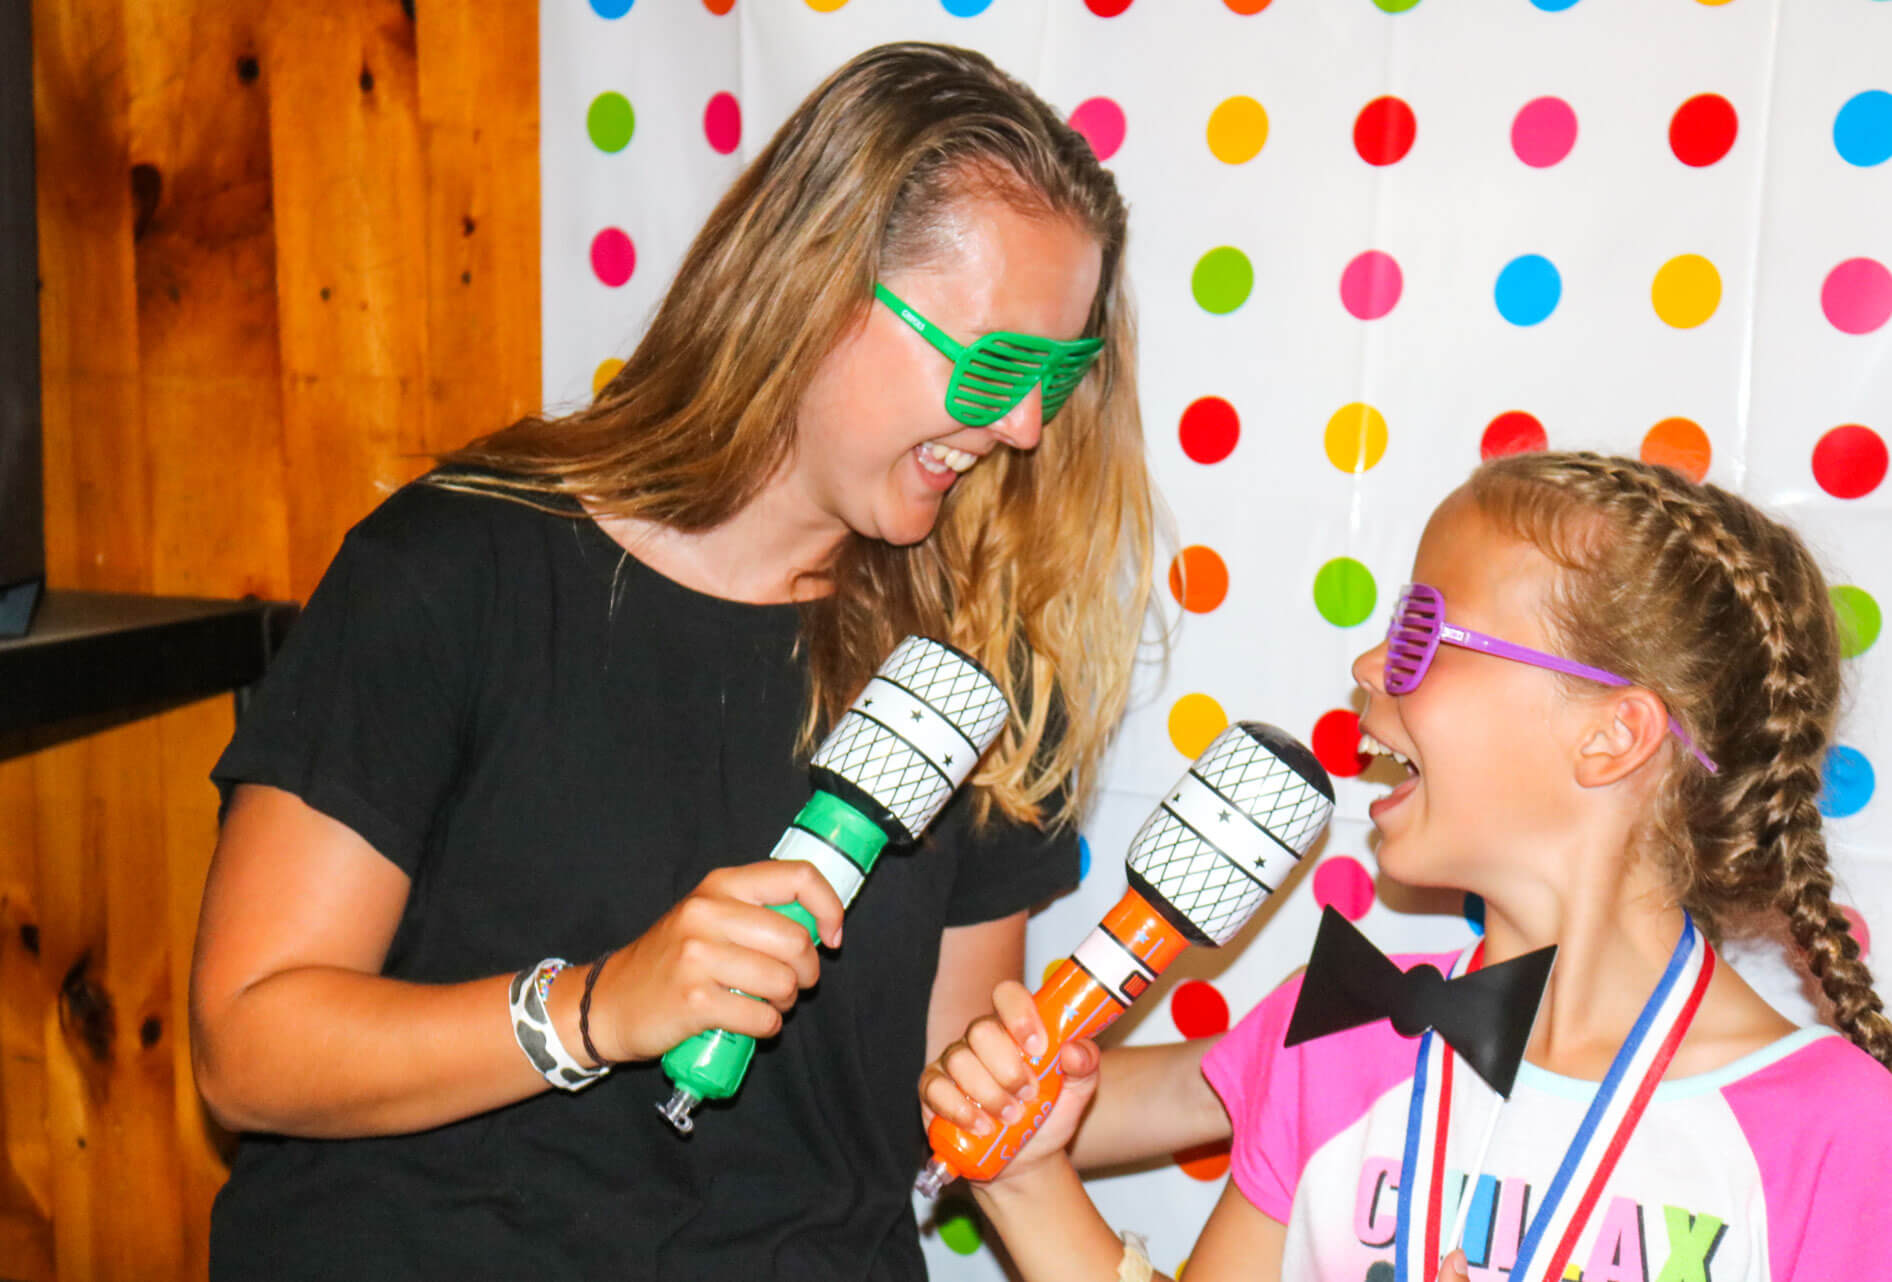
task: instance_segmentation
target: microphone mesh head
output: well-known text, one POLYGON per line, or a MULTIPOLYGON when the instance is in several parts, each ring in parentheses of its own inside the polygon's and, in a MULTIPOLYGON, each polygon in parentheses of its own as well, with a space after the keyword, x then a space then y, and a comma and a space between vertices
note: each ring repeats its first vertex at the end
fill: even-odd
POLYGON ((1178 781, 1134 837, 1127 861, 1130 872, 1162 902, 1154 905, 1207 942, 1220 945, 1240 929, 1313 844, 1330 819, 1334 805, 1332 783, 1309 749, 1278 728, 1257 722, 1238 722, 1226 728, 1178 781))
POLYGON ((810 767, 819 785, 856 805, 898 841, 914 841, 938 813, 1006 723, 1011 708, 995 681, 978 663, 953 647, 927 637, 910 636, 899 644, 817 750, 810 767))

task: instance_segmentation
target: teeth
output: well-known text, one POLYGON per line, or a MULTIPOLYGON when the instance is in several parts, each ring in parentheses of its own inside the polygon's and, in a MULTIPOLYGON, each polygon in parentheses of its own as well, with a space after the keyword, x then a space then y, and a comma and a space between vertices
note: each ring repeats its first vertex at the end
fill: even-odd
POLYGON ((1401 764, 1410 767, 1411 763, 1406 755, 1380 742, 1369 734, 1362 732, 1356 751, 1365 755, 1389 755, 1401 764))
POLYGON ((938 442, 930 442, 922 447, 923 454, 944 465, 957 473, 963 473, 970 469, 977 460, 977 456, 945 445, 938 442))

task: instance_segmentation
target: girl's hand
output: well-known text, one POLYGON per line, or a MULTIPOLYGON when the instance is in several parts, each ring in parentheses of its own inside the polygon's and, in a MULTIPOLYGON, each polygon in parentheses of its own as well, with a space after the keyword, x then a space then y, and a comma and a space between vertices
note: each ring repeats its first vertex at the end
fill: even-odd
MULTIPOLYGON (((990 1135, 1035 1112, 1041 1084, 1027 1057, 1042 1053, 1048 1043, 1045 1028, 1029 992, 1019 982, 1007 980, 993 990, 994 1013, 974 1021, 962 1039, 950 1045, 922 1075, 919 1094, 925 1107, 973 1134, 990 1135)), ((1007 1168, 1009 1176, 1064 1150, 1096 1089, 1101 1055, 1094 1041, 1078 1040, 1061 1047, 1056 1065, 1064 1076, 1063 1089, 1052 1112, 1007 1168)))
POLYGON ((814 917, 824 942, 834 948, 841 942, 843 907, 829 883, 808 863, 797 860, 771 860, 716 870, 637 939, 609 957, 599 974, 590 1007, 589 1028, 599 1054, 614 1062, 655 1059, 696 1033, 718 1028, 759 1038, 774 1036, 802 990, 814 985, 820 974, 816 947, 801 924, 768 906, 798 903, 814 917))

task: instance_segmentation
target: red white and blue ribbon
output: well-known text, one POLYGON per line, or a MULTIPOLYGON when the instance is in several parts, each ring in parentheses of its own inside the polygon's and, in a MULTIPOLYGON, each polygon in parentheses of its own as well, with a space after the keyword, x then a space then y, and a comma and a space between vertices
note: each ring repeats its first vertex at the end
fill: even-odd
MULTIPOLYGON (((1547 1282, 1560 1282, 1578 1239, 1632 1133, 1700 1005, 1717 962, 1693 922, 1685 917, 1683 930, 1668 965, 1607 1072, 1526 1229, 1509 1277, 1524 1282, 1534 1276, 1534 1260, 1546 1265, 1536 1276, 1547 1282)), ((1433 1282, 1440 1259, 1457 1243, 1440 1241, 1446 1146, 1450 1123, 1455 1054, 1429 1030, 1421 1039, 1413 1083, 1399 1189, 1395 1282, 1433 1282), (1423 1196, 1424 1218, 1415 1224, 1414 1204, 1423 1196)), ((1454 977, 1476 967, 1482 961, 1482 942, 1462 954, 1451 970, 1454 977)), ((1463 1187, 1467 1196, 1483 1171, 1469 1173, 1463 1187)))

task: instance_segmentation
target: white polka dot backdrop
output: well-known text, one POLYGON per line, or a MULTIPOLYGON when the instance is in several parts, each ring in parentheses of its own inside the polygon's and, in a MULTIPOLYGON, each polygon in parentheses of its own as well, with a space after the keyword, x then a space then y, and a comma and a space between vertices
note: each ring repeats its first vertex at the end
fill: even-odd
MULTIPOLYGON (((1158 579, 1177 625, 1168 665, 1148 667, 1086 831, 1083 884, 1032 923, 1030 975, 1065 956, 1123 891, 1122 852, 1161 790, 1230 719, 1271 720, 1308 741, 1336 779, 1340 807, 1316 862, 1225 947, 1189 952, 1113 1033, 1135 1043, 1219 1032, 1306 957, 1320 906, 1333 903, 1388 949, 1451 947, 1481 926, 1478 905, 1377 880, 1365 805, 1385 787, 1363 772, 1348 661, 1376 640, 1427 513, 1482 456, 1547 445, 1643 456, 1740 491, 1798 526, 1825 562, 1844 629, 1849 699, 1823 797, 1842 901, 1866 943, 1892 920, 1892 853, 1877 776, 1892 748, 1892 657, 1879 635, 1892 588, 1892 486, 1886 485, 1892 395, 1892 0, 1491 0, 1476 17, 1436 0, 541 0, 545 398, 554 407, 587 400, 634 343, 694 231, 722 189, 806 91, 857 50, 894 38, 933 39, 977 47, 1040 90, 1112 166, 1130 202, 1148 453, 1175 527, 1158 579)), ((1226 1153, 1212 1151, 1092 1183, 1112 1223, 1149 1234, 1157 1264, 1178 1270, 1226 1175, 1226 1153)), ((1002 1278, 966 1203, 949 1198, 927 1223, 926 1252, 936 1278, 1002 1278)), ((1736 947, 1730 958, 1794 1019, 1811 1008, 1775 955, 1736 947)))

